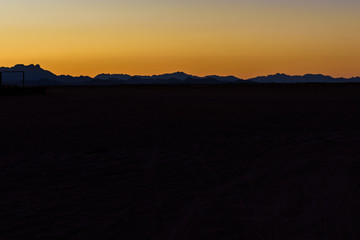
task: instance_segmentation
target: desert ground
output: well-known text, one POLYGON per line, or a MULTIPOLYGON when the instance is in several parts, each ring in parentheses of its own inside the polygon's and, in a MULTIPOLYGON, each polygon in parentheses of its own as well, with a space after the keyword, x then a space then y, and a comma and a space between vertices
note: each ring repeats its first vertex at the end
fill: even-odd
POLYGON ((301 240, 360 239, 360 84, 289 84, 279 85, 245 84, 230 86, 115 86, 93 87, 47 87, 47 95, 0 96, 0 239, 91 239, 202 240, 221 239, 225 240, 254 239, 301 240))

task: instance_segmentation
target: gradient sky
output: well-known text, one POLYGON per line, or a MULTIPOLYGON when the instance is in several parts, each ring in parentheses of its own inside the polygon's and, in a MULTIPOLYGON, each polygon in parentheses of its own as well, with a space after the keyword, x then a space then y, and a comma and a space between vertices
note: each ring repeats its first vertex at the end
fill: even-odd
POLYGON ((57 74, 88 75, 93 76, 99 73, 157 74, 168 72, 181 71, 202 76, 211 74, 226 75, 233 75, 243 78, 276 73, 298 74, 319 73, 335 76, 360 76, 360 1, 350 0, 31 0, 0 0, 1 5, 0 24, 0 66, 10 66, 20 63, 26 64, 35 63, 57 74))

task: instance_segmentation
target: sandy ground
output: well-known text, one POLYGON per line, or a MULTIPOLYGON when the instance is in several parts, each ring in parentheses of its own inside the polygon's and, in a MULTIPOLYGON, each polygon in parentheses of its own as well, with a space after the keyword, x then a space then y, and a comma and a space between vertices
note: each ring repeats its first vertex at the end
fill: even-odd
POLYGON ((159 239, 225 239, 275 239, 279 240, 298 239, 360 239, 360 149, 360 85, 314 85, 301 85, 201 86, 187 86, 58 87, 48 88, 45 96, 4 96, 0 98, 0 239, 159 239))

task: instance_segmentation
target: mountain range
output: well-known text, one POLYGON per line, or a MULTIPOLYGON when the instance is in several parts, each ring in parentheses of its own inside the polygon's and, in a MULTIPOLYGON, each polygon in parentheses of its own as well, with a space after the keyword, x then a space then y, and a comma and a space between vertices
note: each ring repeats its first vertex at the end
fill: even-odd
POLYGON ((308 74, 301 76, 292 76, 284 74, 278 74, 258 77, 245 80, 232 76, 221 76, 213 75, 202 77, 187 74, 182 72, 178 72, 160 75, 144 76, 137 75, 133 76, 125 74, 100 74, 93 78, 88 76, 80 76, 76 77, 68 75, 57 75, 49 71, 43 69, 38 65, 27 65, 19 64, 12 67, 0 67, 0 72, 3 72, 3 81, 4 85, 15 85, 21 80, 19 74, 10 74, 9 71, 25 71, 25 81, 27 86, 38 86, 61 85, 106 85, 129 84, 238 84, 261 83, 335 83, 356 82, 360 82, 360 77, 346 78, 336 78, 319 74, 308 74))

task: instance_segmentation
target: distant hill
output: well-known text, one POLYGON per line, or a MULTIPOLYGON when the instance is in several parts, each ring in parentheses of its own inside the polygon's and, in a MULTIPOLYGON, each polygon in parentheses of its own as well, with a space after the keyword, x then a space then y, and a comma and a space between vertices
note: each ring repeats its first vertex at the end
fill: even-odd
POLYGON ((164 74, 160 75, 144 76, 133 76, 122 74, 100 74, 94 78, 96 79, 103 80, 114 80, 125 81, 129 84, 211 84, 238 83, 250 83, 250 81, 246 81, 232 76, 225 76, 227 77, 212 75, 213 76, 200 77, 192 75, 187 74, 182 72, 176 72, 174 73, 164 74))
POLYGON ((187 80, 189 78, 198 78, 198 77, 191 75, 189 75, 183 72, 176 72, 174 73, 158 75, 153 75, 152 78, 155 79, 161 79, 166 80, 171 79, 175 79, 183 81, 187 80))
MULTIPOLYGON (((42 79, 55 80, 56 80, 57 76, 49 71, 45 70, 40 67, 40 65, 25 65, 19 64, 10 68, 4 67, 0 67, 0 71, 24 71, 25 73, 25 81, 37 81, 42 79)), ((19 75, 15 74, 4 74, 4 79, 11 80, 15 79, 14 80, 19 78, 19 75)))
POLYGON ((301 76, 292 76, 284 74, 276 74, 274 75, 273 75, 258 77, 250 79, 249 80, 254 82, 261 83, 331 83, 352 82, 360 82, 360 78, 359 77, 353 78, 334 78, 330 76, 327 76, 319 74, 308 74, 301 76))
MULTIPOLYGON (((86 76, 55 75, 54 73, 43 69, 38 65, 27 65, 19 64, 12 67, 0 67, 0 71, 25 71, 25 81, 27 86, 41 86, 64 85, 104 85, 127 84, 232 84, 255 83, 325 83, 360 82, 360 77, 348 78, 336 78, 319 74, 308 74, 301 76, 292 76, 284 74, 278 74, 253 78, 245 80, 232 76, 221 76, 213 75, 202 77, 187 74, 183 72, 168 73, 160 75, 144 76, 137 75, 133 76, 125 74, 100 74, 93 78, 86 76)), ((11 84, 17 81, 22 77, 18 74, 12 74, 4 73, 3 79, 5 84, 11 84)))
POLYGON ((125 81, 129 80, 132 76, 125 74, 100 74, 95 77, 96 80, 118 80, 125 81))

